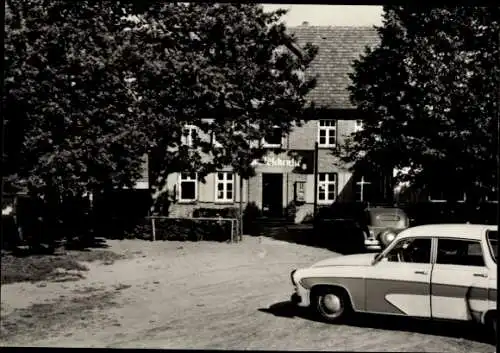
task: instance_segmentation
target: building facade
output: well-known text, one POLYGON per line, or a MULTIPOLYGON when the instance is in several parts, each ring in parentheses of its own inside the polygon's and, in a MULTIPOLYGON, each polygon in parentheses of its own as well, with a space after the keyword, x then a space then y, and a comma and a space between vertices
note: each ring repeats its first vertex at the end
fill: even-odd
MULTIPOLYGON (((265 137, 264 147, 268 151, 263 159, 254 161, 255 176, 242 182, 240 190, 240 178, 229 166, 209 175, 202 182, 196 174, 174 173, 168 175, 165 190, 170 202, 168 214, 173 217, 191 217, 195 209, 238 207, 241 199, 244 208, 250 204, 255 205, 265 217, 282 218, 292 215, 295 222, 300 223, 312 216, 315 201, 314 160, 315 143, 318 143, 317 190, 316 195, 318 207, 338 202, 366 202, 371 203, 388 202, 445 202, 448 198, 439 187, 436 191, 412 190, 401 185, 393 188, 392 175, 352 175, 346 166, 339 162, 331 151, 343 143, 346 137, 363 127, 363 118, 350 102, 348 87, 351 83, 349 76, 354 61, 360 58, 366 48, 376 46, 380 40, 376 31, 370 27, 324 27, 303 25, 289 30, 296 36, 300 45, 310 42, 319 47, 318 54, 305 74, 317 75, 317 86, 309 93, 308 100, 318 108, 317 116, 294 128, 285 136, 280 131, 265 137)), ((460 202, 466 200, 466 195, 462 191, 456 199, 460 202)), ((494 190, 488 201, 496 202, 494 190)), ((144 187, 147 177, 146 173, 139 187, 144 187)), ((197 129, 192 126, 187 127, 189 131, 197 129)), ((189 135, 184 143, 189 144, 189 135)), ((203 134, 198 131, 201 139, 203 134)))
POLYGON ((348 84, 353 61, 359 58, 367 46, 371 46, 377 43, 378 37, 375 29, 362 27, 318 27, 305 25, 290 29, 301 45, 310 42, 318 46, 319 52, 306 74, 317 76, 317 85, 306 98, 318 108, 318 115, 299 126, 294 127, 289 134, 283 135, 280 131, 265 137, 263 147, 268 150, 264 158, 254 161, 255 176, 247 180, 242 180, 242 187, 240 191, 240 177, 228 167, 207 176, 203 182, 197 178, 197 174, 173 173, 168 176, 166 188, 172 202, 169 209, 169 215, 175 217, 190 217, 195 209, 200 208, 238 207, 241 198, 243 205, 252 204, 262 211, 263 216, 275 218, 291 217, 298 223, 312 216, 314 204, 314 157, 315 143, 318 142, 317 191, 316 195, 318 206, 329 205, 335 202, 368 201, 373 182, 352 175, 346 166, 341 164, 331 151, 343 143, 346 137, 362 127, 362 117, 357 117, 355 108, 349 101, 348 84))

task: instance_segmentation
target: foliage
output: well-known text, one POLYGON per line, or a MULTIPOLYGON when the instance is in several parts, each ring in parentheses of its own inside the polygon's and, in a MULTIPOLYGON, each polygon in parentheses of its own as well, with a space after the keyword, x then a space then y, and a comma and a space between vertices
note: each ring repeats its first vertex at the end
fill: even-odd
POLYGON ((284 11, 265 13, 261 5, 245 4, 172 3, 162 1, 126 2, 103 1, 98 3, 83 1, 9 0, 6 7, 5 74, 6 150, 4 156, 9 184, 20 186, 43 198, 49 207, 56 209, 64 198, 81 197, 88 192, 100 193, 117 188, 131 187, 139 177, 145 153, 149 153, 153 162, 155 188, 161 189, 169 173, 182 170, 198 171, 200 178, 223 165, 231 165, 244 176, 251 175, 251 161, 264 151, 250 142, 259 139, 276 125, 287 131, 301 116, 305 95, 314 84, 314 80, 304 80, 302 73, 314 56, 316 49, 308 44, 299 55, 280 48, 296 45, 279 20, 284 11), (215 135, 222 148, 218 148, 195 134, 192 148, 182 144, 185 124, 197 125, 201 132, 215 135))
POLYGON ((198 171, 200 178, 223 165, 230 165, 245 176, 252 174, 250 163, 263 150, 251 144, 277 125, 285 132, 301 115, 305 95, 314 84, 314 80, 304 80, 301 74, 314 56, 316 49, 309 45, 298 55, 280 48, 294 44, 294 39, 286 35, 286 27, 278 22, 283 11, 265 13, 260 5, 244 4, 169 3, 161 1, 119 2, 9 0, 6 5, 5 72, 6 149, 4 157, 8 185, 23 188, 44 200, 46 208, 52 209, 51 224, 59 224, 59 210, 89 192, 100 194, 117 188, 132 187, 140 175, 144 154, 149 152, 155 171, 154 186, 160 190, 170 172, 183 170, 198 171), (182 144, 185 124, 197 125, 202 133, 214 133, 222 149, 194 135, 192 148, 182 144))
POLYGON ((166 3, 160 2, 149 2, 134 10, 137 15, 133 19, 128 38, 135 49, 126 58, 137 65, 134 75, 134 90, 140 93, 140 111, 147 112, 148 125, 146 131, 151 147, 155 189, 161 190, 166 180, 167 175, 175 171, 196 171, 202 181, 206 174, 228 165, 245 178, 253 174, 252 160, 262 157, 264 151, 256 142, 277 125, 285 134, 294 123, 301 119, 305 95, 314 85, 314 79, 304 80, 302 73, 314 57, 317 49, 309 45, 305 46, 299 55, 285 48, 291 47, 296 48, 295 40, 287 35, 285 26, 278 21, 283 11, 265 13, 261 5, 249 4, 166 3), (183 138, 187 137, 184 128, 187 124, 198 127, 193 135, 191 148, 183 144, 183 138))
POLYGON ((364 170, 387 170, 407 168, 407 174, 400 172, 396 181, 408 181, 417 186, 437 186, 452 189, 457 187, 453 181, 460 181, 460 187, 465 189, 469 200, 473 201, 486 193, 496 184, 497 148, 497 123, 499 68, 498 59, 499 53, 500 7, 467 7, 463 6, 427 7, 406 5, 402 6, 385 6, 383 27, 377 28, 381 41, 377 47, 367 51, 361 60, 355 62, 351 89, 351 99, 366 119, 363 131, 353 134, 339 154, 344 162, 353 163, 353 169, 364 170))
POLYGON ((229 218, 233 218, 238 219, 239 215, 239 211, 238 208, 232 207, 227 207, 223 208, 198 208, 193 211, 193 216, 194 218, 201 217, 214 217, 229 218))
POLYGON ((94 251, 72 252, 61 253, 57 255, 49 255, 43 256, 37 255, 24 257, 10 254, 2 254, 1 261, 1 285, 22 282, 57 281, 67 280, 68 276, 73 277, 77 280, 84 276, 80 273, 89 269, 80 262, 102 262, 110 264, 117 260, 123 259, 125 256, 106 250, 92 250, 94 251))
MULTIPOLYGON (((155 234, 156 240, 199 241, 203 240, 212 241, 229 241, 231 238, 231 223, 227 221, 203 220, 198 220, 194 218, 190 219, 160 218, 155 220, 155 234)), ((127 230, 123 234, 125 238, 152 239, 152 225, 150 219, 137 224, 134 228, 127 230)))
POLYGON ((257 206, 255 202, 249 202, 246 206, 243 212, 243 220, 242 218, 243 226, 243 234, 258 235, 261 229, 258 223, 256 222, 259 217, 262 217, 262 213, 261 209, 257 206))
POLYGON ((6 20, 5 65, 6 159, 7 170, 14 183, 22 185, 35 195, 66 194, 80 196, 89 191, 133 185, 134 180, 138 178, 143 155, 146 151, 144 142, 145 136, 138 127, 142 122, 130 111, 134 103, 134 98, 124 80, 130 65, 124 59, 127 43, 119 34, 124 25, 120 19, 119 8, 110 2, 102 4, 87 1, 77 2, 32 0, 32 1, 7 1, 9 15, 6 20))

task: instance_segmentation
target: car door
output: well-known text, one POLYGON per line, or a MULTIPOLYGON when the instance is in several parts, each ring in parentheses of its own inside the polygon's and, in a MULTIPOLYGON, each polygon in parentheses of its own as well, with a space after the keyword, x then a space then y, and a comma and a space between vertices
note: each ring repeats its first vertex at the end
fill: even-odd
POLYGON ((432 238, 404 238, 396 241, 388 250, 382 259, 369 268, 366 279, 366 301, 365 306, 368 312, 429 318, 431 314, 430 307, 430 287, 432 267, 431 262, 432 238))
POLYGON ((431 309, 433 318, 459 320, 479 319, 488 306, 488 292, 490 272, 485 262, 483 244, 480 240, 457 238, 438 238, 436 260, 432 271, 431 292, 431 309))

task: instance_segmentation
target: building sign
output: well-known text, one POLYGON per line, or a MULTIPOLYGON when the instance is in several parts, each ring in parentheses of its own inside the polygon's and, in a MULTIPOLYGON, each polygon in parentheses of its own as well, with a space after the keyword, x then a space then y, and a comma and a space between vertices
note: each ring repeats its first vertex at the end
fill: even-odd
POLYGON ((261 166, 282 167, 298 168, 306 170, 307 166, 294 159, 284 159, 277 157, 264 157, 263 156, 262 161, 255 160, 252 162, 252 166, 261 166))

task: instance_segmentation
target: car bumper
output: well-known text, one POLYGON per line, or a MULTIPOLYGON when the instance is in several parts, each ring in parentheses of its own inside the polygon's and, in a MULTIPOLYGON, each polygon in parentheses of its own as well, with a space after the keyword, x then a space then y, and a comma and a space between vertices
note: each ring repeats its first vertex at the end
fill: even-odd
POLYGON ((381 244, 380 243, 377 239, 365 239, 364 244, 366 249, 371 250, 381 250, 382 248, 381 244))
POLYGON ((290 302, 297 306, 302 307, 307 307, 310 305, 309 298, 309 291, 300 287, 295 289, 297 290, 291 295, 290 302))

